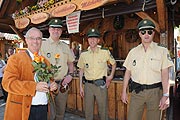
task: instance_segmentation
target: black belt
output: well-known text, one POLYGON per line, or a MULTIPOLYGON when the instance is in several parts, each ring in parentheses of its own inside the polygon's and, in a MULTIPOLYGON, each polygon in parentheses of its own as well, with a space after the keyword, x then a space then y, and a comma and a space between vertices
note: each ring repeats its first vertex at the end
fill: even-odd
POLYGON ((84 85, 84 83, 89 83, 94 84, 96 80, 97 81, 100 80, 104 80, 105 82, 106 78, 104 75, 103 78, 92 80, 87 80, 84 75, 82 79, 84 80, 82 80, 84 85))
POLYGON ((96 80, 84 80, 85 83, 89 83, 94 84, 94 81, 96 80))
POLYGON ((149 89, 158 88, 158 87, 162 88, 162 82, 157 83, 149 85, 136 83, 137 82, 132 81, 131 85, 132 83, 132 90, 135 90, 136 93, 140 93, 139 92, 144 90, 145 89, 149 89))

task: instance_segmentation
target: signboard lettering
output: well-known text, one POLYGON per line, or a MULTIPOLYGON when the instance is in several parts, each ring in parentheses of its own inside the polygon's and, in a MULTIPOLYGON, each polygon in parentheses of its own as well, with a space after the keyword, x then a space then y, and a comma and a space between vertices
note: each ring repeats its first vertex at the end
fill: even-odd
POLYGON ((51 13, 53 17, 62 17, 70 14, 76 9, 76 5, 72 3, 67 3, 69 4, 65 4, 57 7, 53 10, 52 9, 52 13, 51 13))
POLYGON ((81 10, 88 10, 96 8, 103 5, 104 4, 109 0, 83 0, 80 5, 81 6, 79 6, 81 10))
POLYGON ((31 17, 31 21, 33 24, 37 24, 41 23, 45 21, 49 18, 49 14, 47 13, 38 13, 36 14, 31 17))

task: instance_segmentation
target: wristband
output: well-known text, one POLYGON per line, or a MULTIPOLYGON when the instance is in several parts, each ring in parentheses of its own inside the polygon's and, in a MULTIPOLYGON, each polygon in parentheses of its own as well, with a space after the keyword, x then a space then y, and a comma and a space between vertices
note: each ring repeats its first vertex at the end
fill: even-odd
POLYGON ((169 93, 164 93, 163 96, 168 97, 169 97, 169 93))

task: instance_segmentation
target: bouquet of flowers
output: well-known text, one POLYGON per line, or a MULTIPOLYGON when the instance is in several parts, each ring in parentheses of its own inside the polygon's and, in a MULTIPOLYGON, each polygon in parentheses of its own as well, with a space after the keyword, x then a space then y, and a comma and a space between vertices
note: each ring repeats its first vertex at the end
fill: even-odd
MULTIPOLYGON (((52 64, 48 66, 45 62, 45 58, 43 56, 39 56, 38 53, 34 53, 34 59, 32 63, 33 67, 34 67, 34 71, 32 71, 36 74, 34 76, 35 82, 48 82, 46 83, 50 84, 50 80, 53 80, 55 73, 57 73, 59 68, 62 66, 60 66, 52 65, 52 64)), ((55 55, 55 60, 59 59, 60 57, 60 55, 58 54, 55 55)), ((48 96, 49 98, 49 94, 48 92, 48 96)))

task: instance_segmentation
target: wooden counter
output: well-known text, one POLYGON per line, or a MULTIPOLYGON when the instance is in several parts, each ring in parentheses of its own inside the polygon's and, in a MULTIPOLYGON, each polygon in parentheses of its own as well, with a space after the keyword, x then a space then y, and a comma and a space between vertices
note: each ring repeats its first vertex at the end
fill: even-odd
MULTIPOLYGON (((108 89, 108 98, 109 116, 110 120, 127 120, 127 113, 129 106, 121 102, 121 94, 123 85, 123 81, 117 80, 113 80, 110 85, 108 89)), ((79 79, 78 77, 74 77, 70 87, 69 95, 68 96, 67 107, 67 111, 74 112, 72 113, 77 113, 79 115, 84 117, 84 102, 79 93, 79 79)), ((98 118, 98 111, 96 102, 95 103, 94 112, 94 116, 97 120, 98 118)), ((141 120, 145 120, 146 112, 144 112, 143 119, 141 120)), ((129 100, 130 98, 130 93, 129 95, 129 100)))
MULTIPOLYGON (((127 116, 127 105, 123 104, 121 101, 121 97, 122 85, 123 81, 112 81, 108 89, 108 95, 109 113, 109 118, 113 120, 126 120, 127 116)), ((79 93, 79 78, 75 76, 71 84, 69 93, 68 97, 67 106, 67 110, 73 112, 73 113, 77 113, 82 116, 84 116, 84 101, 81 97, 79 93)), ((95 118, 98 118, 98 113, 97 104, 95 101, 94 114, 95 118)))

